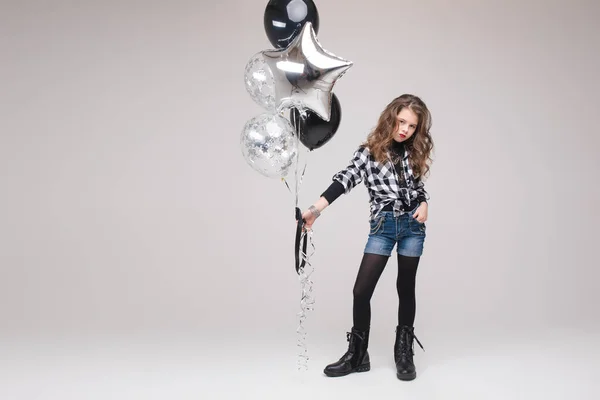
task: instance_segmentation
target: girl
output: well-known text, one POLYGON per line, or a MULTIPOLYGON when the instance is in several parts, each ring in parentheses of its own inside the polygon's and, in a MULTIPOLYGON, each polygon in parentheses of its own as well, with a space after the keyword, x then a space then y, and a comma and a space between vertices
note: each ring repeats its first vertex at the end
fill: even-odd
POLYGON ((363 181, 367 187, 370 199, 370 231, 353 290, 353 328, 347 333, 348 351, 337 361, 325 367, 324 374, 334 377, 370 370, 368 346, 371 314, 370 303, 374 290, 395 245, 397 249, 398 270, 397 287, 399 302, 394 355, 398 379, 411 380, 417 378, 413 358, 413 338, 422 347, 415 335, 413 325, 415 317, 415 278, 426 235, 426 223, 428 212, 428 195, 424 188, 423 179, 428 173, 433 143, 430 133, 431 115, 423 101, 414 95, 404 94, 391 102, 381 113, 377 126, 354 154, 349 165, 333 176, 333 182, 320 198, 302 214, 306 229, 310 229, 321 212, 342 194, 346 193, 363 181))

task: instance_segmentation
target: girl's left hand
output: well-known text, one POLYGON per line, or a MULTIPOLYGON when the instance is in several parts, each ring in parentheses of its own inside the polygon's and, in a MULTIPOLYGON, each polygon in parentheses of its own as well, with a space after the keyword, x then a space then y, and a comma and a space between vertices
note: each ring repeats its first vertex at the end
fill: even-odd
POLYGON ((427 218, 428 210, 428 205, 426 202, 422 202, 417 209, 413 215, 413 216, 418 222, 422 223, 426 222, 427 218))

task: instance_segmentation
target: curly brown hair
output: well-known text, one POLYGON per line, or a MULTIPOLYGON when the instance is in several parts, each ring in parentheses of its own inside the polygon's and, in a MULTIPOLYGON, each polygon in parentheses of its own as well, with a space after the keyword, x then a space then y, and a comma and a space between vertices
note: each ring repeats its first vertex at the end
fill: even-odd
POLYGON ((394 140, 393 135, 397 129, 398 123, 397 116, 403 108, 407 107, 417 115, 419 120, 417 127, 413 135, 407 140, 404 143, 409 154, 409 162, 415 177, 425 177, 429 172, 432 159, 431 155, 434 145, 430 132, 432 121, 431 115, 426 105, 419 97, 409 94, 403 94, 388 104, 381 114, 376 127, 371 131, 363 145, 367 147, 376 160, 383 163, 387 160, 387 153, 394 140))

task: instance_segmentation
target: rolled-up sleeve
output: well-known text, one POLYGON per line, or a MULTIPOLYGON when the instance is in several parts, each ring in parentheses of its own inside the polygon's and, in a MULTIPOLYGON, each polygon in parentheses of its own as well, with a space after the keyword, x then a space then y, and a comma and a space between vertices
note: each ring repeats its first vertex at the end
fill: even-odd
POLYGON ((430 199, 429 195, 425 189, 424 184, 424 183, 421 178, 417 178, 415 182, 416 186, 417 195, 416 200, 419 204, 422 202, 426 202, 430 199))
POLYGON ((369 154, 369 150, 365 147, 361 146, 355 152, 348 166, 334 175, 332 179, 340 183, 344 188, 344 193, 349 193, 352 189, 363 181, 366 173, 366 167, 369 154))

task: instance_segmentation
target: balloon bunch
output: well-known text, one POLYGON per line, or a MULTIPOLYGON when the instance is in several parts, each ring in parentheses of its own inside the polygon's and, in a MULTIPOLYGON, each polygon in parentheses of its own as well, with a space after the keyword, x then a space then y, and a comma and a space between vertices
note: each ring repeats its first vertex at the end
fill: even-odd
POLYGON ((319 20, 317 8, 312 0, 272 0, 267 4, 264 16, 264 27, 268 38, 275 49, 257 52, 248 62, 245 69, 245 86, 252 99, 266 111, 250 120, 243 127, 241 138, 242 153, 249 165, 264 176, 278 178, 287 176, 298 154, 297 140, 310 150, 318 149, 327 143, 335 134, 341 121, 341 109, 339 100, 333 92, 334 85, 352 65, 352 62, 339 57, 324 49, 317 39, 319 20), (286 110, 290 115, 285 117, 286 110))
MULTIPOLYGON (((264 29, 269 40, 275 48, 261 51, 252 56, 246 64, 244 78, 246 89, 250 97, 265 110, 247 122, 243 128, 240 139, 242 154, 249 165, 263 176, 282 179, 288 187, 285 177, 294 169, 296 178, 295 209, 297 224, 295 250, 295 268, 302 285, 302 291, 299 336, 299 344, 306 352, 303 323, 306 311, 312 306, 310 273, 306 271, 310 256, 307 252, 307 239, 298 205, 299 169, 299 157, 302 150, 312 151, 320 148, 330 141, 337 131, 341 121, 341 108, 339 100, 333 92, 334 85, 352 65, 351 61, 339 57, 324 49, 318 40, 319 16, 316 6, 312 0, 272 0, 267 3, 264 15, 264 29)), ((300 356, 306 361, 306 353, 300 356)))

